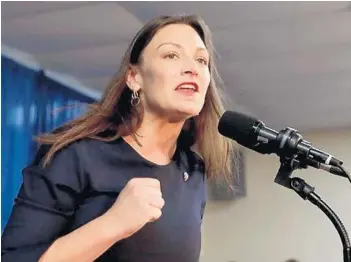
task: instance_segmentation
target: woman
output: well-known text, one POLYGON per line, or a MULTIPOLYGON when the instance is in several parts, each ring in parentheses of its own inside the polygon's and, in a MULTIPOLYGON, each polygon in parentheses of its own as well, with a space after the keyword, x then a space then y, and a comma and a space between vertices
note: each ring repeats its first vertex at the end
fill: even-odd
POLYGON ((146 24, 138 33, 127 51, 120 70, 111 83, 101 101, 93 106, 86 115, 69 123, 52 133, 39 138, 39 142, 46 145, 41 147, 34 162, 23 170, 23 182, 12 213, 2 237, 2 261, 39 261, 43 262, 60 261, 139 261, 196 262, 199 258, 201 238, 201 223, 205 205, 205 177, 228 176, 231 172, 233 145, 217 132, 218 120, 223 111, 215 79, 216 71, 213 59, 213 52, 209 30, 202 20, 195 16, 159 17, 146 24))

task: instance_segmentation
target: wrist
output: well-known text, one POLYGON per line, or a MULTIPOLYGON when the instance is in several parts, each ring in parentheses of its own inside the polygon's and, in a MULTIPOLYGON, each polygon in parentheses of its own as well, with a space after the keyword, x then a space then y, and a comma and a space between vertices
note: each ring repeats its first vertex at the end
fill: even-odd
POLYGON ((102 233, 104 238, 111 239, 115 241, 118 241, 128 237, 128 233, 127 235, 125 228, 124 230, 124 223, 121 223, 116 216, 113 216, 108 213, 106 213, 99 217, 101 221, 103 226, 102 227, 102 233))

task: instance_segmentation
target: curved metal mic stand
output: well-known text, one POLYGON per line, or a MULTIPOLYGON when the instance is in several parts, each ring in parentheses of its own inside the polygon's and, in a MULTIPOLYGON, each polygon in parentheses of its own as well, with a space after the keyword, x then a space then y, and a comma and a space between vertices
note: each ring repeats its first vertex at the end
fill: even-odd
POLYGON ((303 200, 308 200, 322 210, 328 217, 333 224, 340 236, 343 247, 343 262, 351 262, 351 246, 349 237, 345 227, 339 218, 331 208, 314 192, 314 188, 308 184, 301 178, 297 177, 290 178, 293 171, 297 169, 307 168, 307 163, 305 163, 304 159, 300 159, 297 155, 290 157, 281 157, 280 160, 281 164, 278 172, 275 178, 274 182, 288 188, 294 190, 303 200))

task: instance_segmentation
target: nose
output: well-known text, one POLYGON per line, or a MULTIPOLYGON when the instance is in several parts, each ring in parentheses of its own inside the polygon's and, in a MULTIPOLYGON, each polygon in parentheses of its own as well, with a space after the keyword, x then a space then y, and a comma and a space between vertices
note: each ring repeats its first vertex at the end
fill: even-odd
POLYGON ((197 67, 196 62, 191 59, 187 59, 184 63, 181 74, 184 75, 189 75, 193 77, 194 76, 198 76, 199 73, 197 67))
POLYGON ((182 74, 183 75, 187 75, 187 74, 191 76, 198 76, 198 73, 196 69, 192 68, 193 69, 189 69, 184 71, 183 69, 182 74))

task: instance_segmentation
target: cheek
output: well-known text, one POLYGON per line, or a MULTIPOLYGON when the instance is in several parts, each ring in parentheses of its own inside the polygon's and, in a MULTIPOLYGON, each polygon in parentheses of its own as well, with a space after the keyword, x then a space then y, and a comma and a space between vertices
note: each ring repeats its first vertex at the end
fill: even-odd
POLYGON ((172 85, 177 77, 178 77, 179 73, 174 67, 170 66, 158 66, 151 69, 148 74, 150 76, 148 77, 150 81, 153 86, 158 88, 162 88, 169 85, 172 85))
POLYGON ((205 92, 204 92, 206 95, 210 82, 211 78, 210 77, 210 73, 208 72, 209 73, 205 73, 203 79, 203 83, 205 92))
POLYGON ((170 81, 174 80, 175 77, 177 77, 179 78, 181 70, 179 66, 175 63, 167 63, 169 64, 164 64, 159 67, 158 70, 158 74, 166 80, 170 80, 170 81))
POLYGON ((153 68, 146 73, 144 80, 144 85, 143 85, 146 98, 149 103, 156 103, 160 105, 168 102, 165 101, 172 101, 173 95, 174 95, 173 91, 172 91, 177 84, 177 78, 179 81, 179 75, 176 71, 169 67, 163 66, 158 66, 153 68))
POLYGON ((161 96, 166 96, 168 97, 173 95, 173 90, 175 89, 178 84, 180 78, 179 69, 178 71, 173 67, 169 66, 166 66, 159 68, 155 75, 156 76, 155 78, 156 82, 154 84, 157 88, 161 96))

